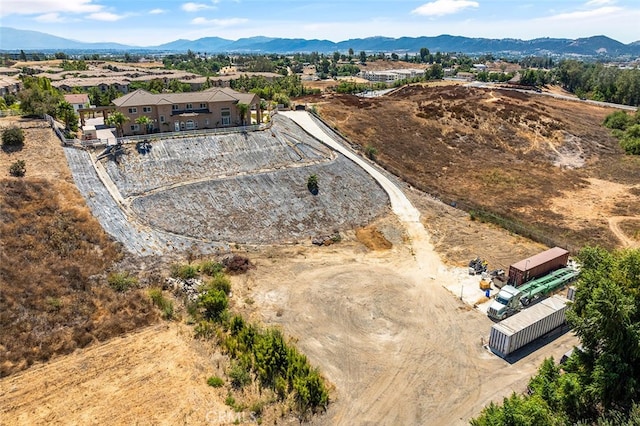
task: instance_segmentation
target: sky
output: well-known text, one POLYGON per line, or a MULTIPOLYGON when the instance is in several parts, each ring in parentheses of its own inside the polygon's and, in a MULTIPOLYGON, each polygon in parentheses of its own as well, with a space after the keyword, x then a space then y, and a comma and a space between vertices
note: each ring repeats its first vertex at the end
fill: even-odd
POLYGON ((116 42, 136 46, 152 46, 179 39, 195 39, 214 36, 232 40, 255 36, 315 39, 337 41, 375 36, 402 37, 434 36, 445 34, 472 37, 529 39, 544 37, 572 39, 602 34, 627 44, 640 39, 640 0, 434 0, 430 1, 386 0, 197 0, 191 1, 169 0, 0 0, 0 26, 39 31, 66 38, 88 42, 116 42))

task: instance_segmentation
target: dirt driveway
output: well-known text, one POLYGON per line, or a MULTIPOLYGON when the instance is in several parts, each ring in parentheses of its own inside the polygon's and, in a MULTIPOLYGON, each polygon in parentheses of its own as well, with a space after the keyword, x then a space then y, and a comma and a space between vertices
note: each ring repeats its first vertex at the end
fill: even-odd
MULTIPOLYGON (((238 283, 240 298, 250 298, 256 302, 253 313, 267 323, 279 324, 296 340, 299 347, 336 387, 334 399, 327 414, 317 419, 317 423, 331 425, 466 424, 489 400, 499 401, 504 396, 525 390, 527 380, 546 356, 558 359, 576 341, 569 333, 512 365, 488 352, 484 347, 492 323, 486 316, 464 304, 442 286, 451 276, 449 267, 442 265, 435 272, 419 268, 408 246, 400 244, 389 250, 371 251, 356 241, 329 247, 302 247, 274 250, 256 257, 257 269, 238 283)), ((388 235, 401 239, 402 232, 393 218, 377 225, 388 235)))

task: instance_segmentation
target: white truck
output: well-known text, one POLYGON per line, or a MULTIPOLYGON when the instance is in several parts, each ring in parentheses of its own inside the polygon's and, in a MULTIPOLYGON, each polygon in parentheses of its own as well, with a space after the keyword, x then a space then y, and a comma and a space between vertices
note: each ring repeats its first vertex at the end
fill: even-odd
POLYGON ((519 311, 524 307, 528 305, 534 300, 544 296, 574 280, 578 276, 579 272, 575 269, 571 268, 561 268, 544 276, 531 281, 519 287, 515 287, 511 285, 507 285, 503 287, 496 296, 487 311, 488 316, 496 320, 501 320, 519 311))

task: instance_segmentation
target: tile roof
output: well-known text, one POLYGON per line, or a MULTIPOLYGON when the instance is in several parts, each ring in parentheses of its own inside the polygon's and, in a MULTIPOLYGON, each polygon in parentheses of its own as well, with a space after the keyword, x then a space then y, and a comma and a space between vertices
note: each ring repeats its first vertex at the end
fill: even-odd
POLYGON ((240 93, 228 88, 212 88, 207 90, 199 92, 167 93, 153 94, 142 89, 137 90, 120 97, 113 100, 113 104, 119 107, 137 106, 144 105, 160 105, 186 103, 211 102, 225 102, 232 101, 250 104, 258 97, 252 93, 240 93))

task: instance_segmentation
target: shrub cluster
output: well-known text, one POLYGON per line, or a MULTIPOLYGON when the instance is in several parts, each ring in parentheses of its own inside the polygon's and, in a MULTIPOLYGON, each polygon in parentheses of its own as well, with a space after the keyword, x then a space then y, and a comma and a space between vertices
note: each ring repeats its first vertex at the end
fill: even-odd
POLYGON ((2 145, 6 147, 17 147, 23 145, 25 138, 24 131, 20 128, 16 126, 12 126, 3 130, 2 135, 2 145))
POLYGON ((603 123, 604 126, 612 130, 613 135, 619 139, 621 146, 627 154, 640 155, 640 110, 633 115, 631 115, 623 111, 617 111, 607 116, 603 123))

